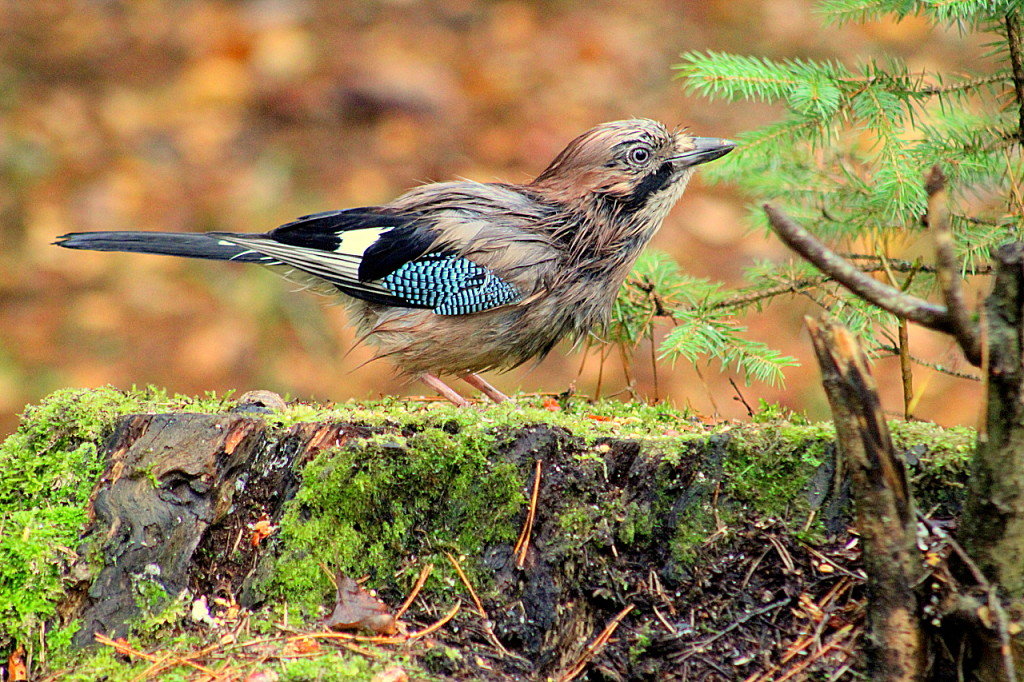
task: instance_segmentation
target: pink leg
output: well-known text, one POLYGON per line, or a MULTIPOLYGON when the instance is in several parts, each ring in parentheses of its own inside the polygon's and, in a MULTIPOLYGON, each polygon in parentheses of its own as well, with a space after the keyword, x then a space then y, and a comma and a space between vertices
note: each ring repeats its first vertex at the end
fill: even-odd
POLYGON ((462 377, 464 381, 482 392, 497 403, 503 402, 510 399, 508 397, 490 384, 480 376, 474 373, 468 373, 462 377))
POLYGON ((464 398, 436 376, 429 373, 423 373, 418 377, 421 381, 438 392, 442 396, 455 405, 459 407, 466 407, 470 406, 469 401, 464 398))

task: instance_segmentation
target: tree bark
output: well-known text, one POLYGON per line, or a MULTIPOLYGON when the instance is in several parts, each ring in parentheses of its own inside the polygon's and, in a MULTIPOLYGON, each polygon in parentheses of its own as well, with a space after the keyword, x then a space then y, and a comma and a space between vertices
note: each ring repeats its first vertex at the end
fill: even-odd
POLYGON ((996 253, 996 280, 985 306, 985 321, 987 340, 987 393, 985 431, 979 435, 971 482, 971 491, 965 511, 962 536, 964 545, 989 580, 1000 585, 1003 594, 1013 599, 1024 599, 1024 365, 1024 242, 1002 246, 996 253))

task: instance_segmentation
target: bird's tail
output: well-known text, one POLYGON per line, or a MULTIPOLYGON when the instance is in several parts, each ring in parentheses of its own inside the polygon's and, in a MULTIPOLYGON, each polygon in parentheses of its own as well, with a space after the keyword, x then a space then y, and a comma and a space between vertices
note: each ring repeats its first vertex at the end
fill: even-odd
POLYGON ((218 260, 230 260, 238 262, 269 264, 275 260, 226 240, 216 233, 183 233, 116 231, 94 232, 70 233, 57 238, 54 244, 67 248, 87 250, 129 252, 218 260))

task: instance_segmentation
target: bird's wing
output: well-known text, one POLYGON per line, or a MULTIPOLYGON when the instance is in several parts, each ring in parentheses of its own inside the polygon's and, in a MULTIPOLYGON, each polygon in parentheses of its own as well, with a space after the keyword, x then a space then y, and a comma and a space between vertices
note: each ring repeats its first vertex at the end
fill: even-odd
POLYGON ((439 315, 465 315, 519 302, 524 296, 517 286, 442 239, 442 229, 431 216, 419 213, 396 214, 371 208, 321 213, 305 216, 265 234, 254 235, 221 233, 216 236, 227 243, 241 246, 274 259, 276 264, 287 266, 331 283, 344 293, 370 302, 393 306, 431 309, 439 315))

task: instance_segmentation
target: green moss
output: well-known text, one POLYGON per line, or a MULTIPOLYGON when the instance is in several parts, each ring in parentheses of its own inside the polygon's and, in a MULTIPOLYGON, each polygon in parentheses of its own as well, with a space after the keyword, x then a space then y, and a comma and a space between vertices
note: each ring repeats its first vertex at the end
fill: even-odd
MULTIPOLYGON (((700 557, 699 550, 714 534, 717 528, 715 518, 711 508, 712 501, 701 501, 701 503, 691 507, 680 521, 670 542, 671 558, 677 563, 683 566, 690 566, 700 557)), ((722 524, 728 527, 724 522, 731 519, 731 515, 726 514, 722 524)))
POLYGON ((346 402, 323 408, 307 404, 292 405, 280 412, 267 416, 267 420, 286 426, 305 421, 348 421, 374 426, 401 426, 415 428, 436 427, 447 424, 448 428, 473 429, 478 433, 492 432, 537 423, 564 428, 590 443, 602 438, 638 438, 663 443, 679 442, 693 438, 704 432, 704 426, 668 404, 625 403, 612 400, 603 400, 593 404, 577 399, 569 400, 556 412, 543 407, 543 399, 523 397, 501 404, 485 403, 466 409, 440 402, 411 402, 389 397, 375 402, 346 402))
POLYGON ((409 562, 410 556, 439 565, 427 588, 452 584, 450 568, 442 552, 478 556, 486 546, 514 541, 518 529, 513 522, 524 506, 523 482, 513 465, 489 460, 496 436, 464 430, 453 435, 450 423, 444 428, 427 427, 406 437, 388 433, 335 450, 322 452, 302 470, 303 485, 289 504, 280 525, 281 554, 267 589, 308 614, 331 601, 333 587, 323 568, 355 577, 370 575, 372 584, 397 580, 408 588, 420 567, 409 562))
POLYGON ((286 660, 281 663, 279 681, 284 682, 309 682, 314 680, 320 682, 365 682, 385 668, 380 663, 372 662, 360 656, 339 652, 328 652, 323 655, 312 658, 303 658, 286 660))
POLYGON ((903 422, 893 421, 890 426, 895 447, 907 455, 911 484, 918 508, 928 514, 951 516, 959 513, 965 497, 971 462, 975 448, 976 432, 966 427, 941 428, 927 422, 903 422))
POLYGON ((769 516, 794 517, 799 523, 809 510, 809 503, 805 495, 810 479, 825 460, 828 447, 834 442, 834 431, 831 424, 797 424, 778 422, 747 427, 729 441, 729 455, 723 462, 727 493, 730 497, 747 504, 760 513, 769 516))

